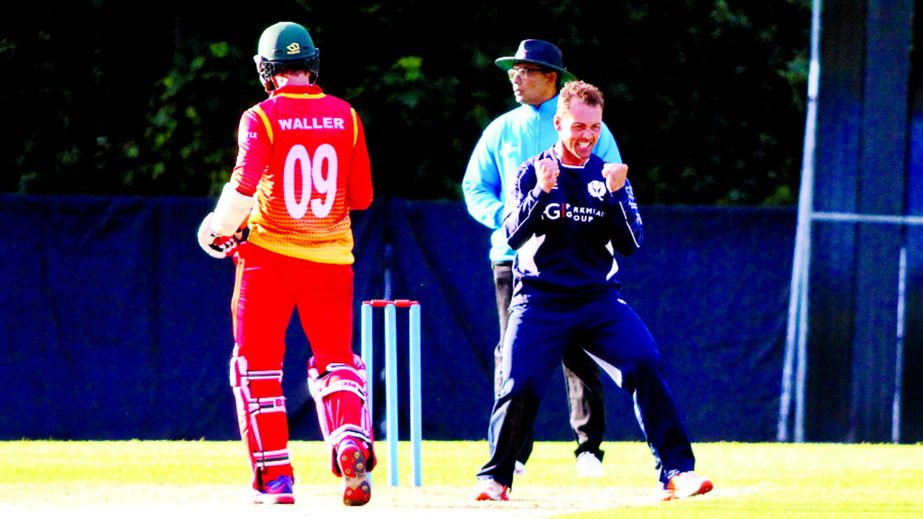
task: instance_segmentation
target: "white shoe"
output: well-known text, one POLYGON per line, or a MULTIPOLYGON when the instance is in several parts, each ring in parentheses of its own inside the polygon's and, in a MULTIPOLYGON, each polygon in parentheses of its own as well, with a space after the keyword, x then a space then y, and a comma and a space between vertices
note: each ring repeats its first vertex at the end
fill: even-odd
POLYGON ((682 472, 671 477, 664 491, 663 501, 667 501, 675 499, 686 498, 707 493, 713 489, 713 485, 710 479, 699 475, 691 471, 682 472))
POLYGON ((478 501, 483 501, 487 500, 494 501, 509 501, 507 490, 509 488, 492 479, 480 479, 475 489, 474 498, 478 501))
POLYGON ((518 476, 524 475, 526 471, 525 466, 522 462, 518 461, 515 462, 514 474, 518 476))
POLYGON ((599 478, 604 477, 605 473, 600 460, 592 452, 583 452, 577 457, 576 466, 577 476, 581 478, 599 478))

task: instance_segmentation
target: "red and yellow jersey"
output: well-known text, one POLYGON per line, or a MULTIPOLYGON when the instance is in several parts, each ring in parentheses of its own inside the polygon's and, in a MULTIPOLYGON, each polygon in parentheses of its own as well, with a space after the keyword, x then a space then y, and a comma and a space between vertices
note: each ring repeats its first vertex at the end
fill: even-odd
POLYGON ((353 240, 349 211, 369 208, 373 197, 370 163, 362 123, 355 110, 344 100, 325 94, 316 86, 285 86, 277 90, 266 100, 248 109, 241 117, 238 135, 239 150, 232 178, 243 195, 257 194, 255 205, 249 217, 249 242, 280 254, 321 263, 350 264, 354 263, 353 240))

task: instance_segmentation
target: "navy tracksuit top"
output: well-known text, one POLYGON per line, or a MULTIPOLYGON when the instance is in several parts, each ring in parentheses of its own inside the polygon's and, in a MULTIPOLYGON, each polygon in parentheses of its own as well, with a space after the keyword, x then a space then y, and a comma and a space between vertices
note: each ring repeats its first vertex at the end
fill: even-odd
POLYGON ((561 164, 552 147, 529 160, 520 167, 513 190, 512 210, 504 217, 503 225, 509 245, 517 251, 514 266, 515 281, 512 306, 528 301, 564 301, 573 297, 581 298, 621 284, 615 276, 618 269, 613 250, 628 256, 640 247, 643 238, 641 218, 629 181, 622 189, 609 193, 602 172, 604 160, 593 154, 582 167, 561 164), (558 161, 560 170, 556 186, 547 194, 537 184, 535 163, 545 157, 558 161))

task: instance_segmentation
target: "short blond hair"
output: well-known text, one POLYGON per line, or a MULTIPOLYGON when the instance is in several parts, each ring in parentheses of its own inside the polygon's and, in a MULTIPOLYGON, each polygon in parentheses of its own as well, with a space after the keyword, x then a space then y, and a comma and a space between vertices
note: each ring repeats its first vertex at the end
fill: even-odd
POLYGON ((604 98, 602 92, 595 86, 589 83, 577 80, 566 83, 559 93, 557 112, 560 113, 564 110, 570 107, 573 100, 577 99, 590 106, 595 106, 604 107, 604 98))

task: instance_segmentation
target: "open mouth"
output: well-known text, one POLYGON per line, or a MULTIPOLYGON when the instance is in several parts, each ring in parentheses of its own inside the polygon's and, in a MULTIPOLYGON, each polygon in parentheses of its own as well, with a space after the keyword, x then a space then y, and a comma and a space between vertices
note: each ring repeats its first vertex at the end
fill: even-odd
POLYGON ((578 142, 576 146, 576 149, 581 152, 584 153, 591 151, 592 149, 593 144, 589 142, 578 142))

